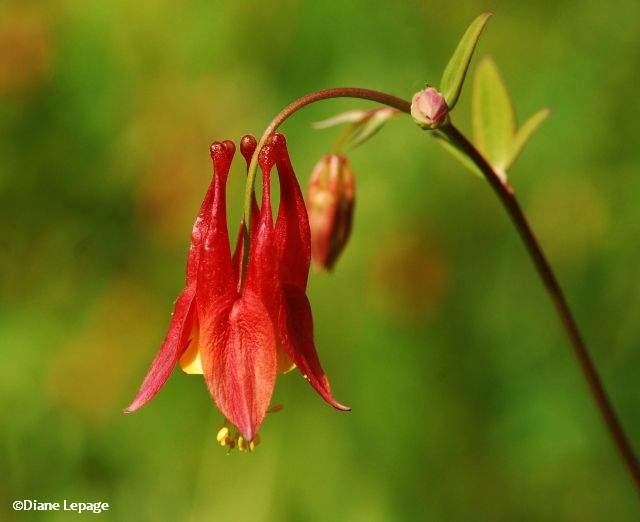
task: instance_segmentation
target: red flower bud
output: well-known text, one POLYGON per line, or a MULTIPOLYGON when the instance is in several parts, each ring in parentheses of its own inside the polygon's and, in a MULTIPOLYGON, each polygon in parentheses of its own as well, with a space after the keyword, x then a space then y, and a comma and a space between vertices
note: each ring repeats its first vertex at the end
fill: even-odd
POLYGON ((331 269, 345 246, 350 235, 355 201, 355 178, 349 162, 344 155, 330 154, 325 156, 317 163, 312 172, 309 184, 308 195, 308 203, 309 221, 311 229, 311 250, 313 262, 323 269, 331 269))

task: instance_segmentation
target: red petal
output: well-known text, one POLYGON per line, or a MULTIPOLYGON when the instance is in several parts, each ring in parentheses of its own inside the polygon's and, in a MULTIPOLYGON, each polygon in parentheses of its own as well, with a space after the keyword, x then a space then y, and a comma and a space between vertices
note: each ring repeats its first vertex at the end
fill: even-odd
MULTIPOLYGON (((241 139, 240 146, 241 153, 245 159, 247 171, 249 167, 251 159, 255 151, 257 145, 257 141, 253 135, 247 134, 241 139)), ((251 235, 253 235, 258 223, 260 214, 260 210, 258 207, 254 190, 252 193, 252 201, 251 235)))
POLYGON ((275 339, 273 326, 266 309, 259 297, 252 292, 245 289, 241 297, 235 301, 217 302, 208 318, 208 323, 200 326, 200 339, 203 356, 204 375, 209 390, 217 406, 229 421, 235 425, 247 441, 252 440, 264 418, 270 403, 276 376, 276 362, 275 339))
POLYGON ((198 307, 198 315, 202 323, 202 317, 216 300, 234 291, 236 283, 230 250, 226 212, 226 183, 233 154, 230 146, 226 144, 215 143, 211 149, 215 175, 214 197, 211 212, 211 220, 203 240, 197 276, 197 290, 196 299, 198 307))
POLYGON ((202 203, 200 210, 192 228, 190 249, 188 253, 186 282, 187 286, 196 282, 202 242, 207 231, 211 220, 211 210, 213 203, 215 182, 216 178, 214 174, 202 203))
POLYGON ((169 329, 161 348, 151 365, 138 393, 130 405, 125 409, 125 413, 132 413, 147 403, 158 393, 169 377, 172 371, 188 344, 193 322, 195 317, 194 308, 195 284, 183 290, 176 302, 169 329))
POLYGON ((309 269, 311 252, 309 223, 306 208, 300 187, 290 161, 284 136, 280 134, 275 134, 272 139, 272 144, 277 151, 277 165, 280 184, 280 204, 275 227, 277 252, 280 268, 280 275, 282 283, 290 283, 304 290, 306 287, 309 269))
MULTIPOLYGON (((232 262, 234 270, 235 278, 238 282, 242 274, 242 265, 244 261, 244 246, 246 231, 244 220, 240 223, 240 229, 237 237, 235 249, 232 258, 232 262)), ((251 158, 257 145, 255 138, 251 135, 245 135, 241 140, 240 145, 240 149, 246 163, 247 169, 249 168, 251 158)), ((255 236, 260 220, 260 209, 258 206, 255 191, 252 190, 251 211, 251 222, 250 233, 251 237, 255 236)))
MULTIPOLYGON (((213 216, 212 211, 215 197, 217 180, 216 169, 219 171, 221 164, 219 159, 217 168, 214 158, 214 174, 204 198, 199 212, 192 229, 190 246, 187 262, 187 287, 182 292, 175 303, 174 310, 168 331, 164 341, 149 370, 138 393, 131 404, 124 411, 128 413, 135 411, 152 399, 166 382, 177 362, 187 347, 195 316, 194 298, 196 293, 196 282, 201 256, 202 243, 207 233, 213 216)), ((216 155, 222 155, 226 158, 232 152, 228 144, 214 143, 211 148, 212 157, 216 155)))
POLYGON ((345 411, 350 411, 350 408, 337 402, 332 395, 329 382, 322 368, 315 348, 313 336, 313 319, 310 304, 304 291, 294 285, 284 284, 282 288, 283 300, 280 315, 280 337, 291 358, 301 372, 321 397, 334 408, 345 411))
POLYGON ((258 295, 265 305, 274 324, 276 323, 279 305, 278 278, 278 272, 276 262, 276 250, 271 202, 270 175, 274 164, 273 149, 268 144, 260 153, 260 165, 263 175, 262 201, 260 219, 251 237, 251 241, 247 274, 246 288, 258 295))

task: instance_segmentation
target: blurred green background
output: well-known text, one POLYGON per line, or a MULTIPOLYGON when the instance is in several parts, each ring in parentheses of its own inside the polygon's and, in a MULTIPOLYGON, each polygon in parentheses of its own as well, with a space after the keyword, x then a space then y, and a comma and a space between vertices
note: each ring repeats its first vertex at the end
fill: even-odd
MULTIPOLYGON (((255 2, 80 0, 0 1, 0 520, 67 519, 63 513, 13 513, 10 501, 24 498, 110 502, 109 520, 262 520, 329 521, 447 520, 638 521, 640 511, 635 493, 595 411, 550 304, 510 223, 487 186, 467 172, 406 118, 398 118, 351 157, 358 183, 354 236, 333 275, 314 275, 310 282, 319 351, 337 398, 353 407, 351 415, 327 408, 295 371, 279 379, 274 398, 285 410, 266 419, 258 452, 226 456, 214 439, 221 420, 199 378, 175 373, 157 399, 134 416, 123 415, 165 333, 173 301, 182 287, 190 228, 210 176, 209 142, 261 131, 278 109, 302 94, 328 86, 368 86, 408 98, 426 82, 436 83, 463 29, 481 10, 495 11, 475 56, 494 56, 522 120, 544 105, 553 112, 512 170, 511 179, 565 289, 612 398, 636 447, 640 449, 640 323, 639 319, 640 158, 639 137, 640 4, 635 0, 615 1, 605 10, 601 1, 506 2, 345 2, 283 1, 255 2)), ((373 106, 356 100, 317 103, 283 127, 302 183, 338 132, 310 130, 310 123, 347 109, 373 106)), ((238 160, 229 189, 230 223, 238 223, 244 174, 238 160)), ((469 131, 469 84, 453 116, 462 129, 469 131)))

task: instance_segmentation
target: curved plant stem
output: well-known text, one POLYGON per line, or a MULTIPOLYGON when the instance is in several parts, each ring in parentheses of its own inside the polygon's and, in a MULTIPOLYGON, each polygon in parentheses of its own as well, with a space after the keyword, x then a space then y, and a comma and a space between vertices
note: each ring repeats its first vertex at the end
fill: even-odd
POLYGON ((528 251, 554 305, 558 315, 567 334, 581 370, 586 380, 592 396, 616 446, 630 474, 639 493, 640 493, 640 465, 637 458, 608 397, 595 366, 579 331, 557 279, 544 253, 532 231, 524 214, 510 186, 503 182, 479 151, 451 123, 439 129, 464 151, 482 172, 508 213, 528 251))
MULTIPOLYGON (((560 286, 544 253, 532 231, 524 214, 510 186, 502 180, 476 148, 450 122, 438 130, 447 135, 476 165, 482 172, 508 213, 522 240, 554 305, 555 309, 568 336, 574 353, 594 401, 611 436, 630 474, 638 493, 640 494, 640 464, 615 412, 576 324, 560 286)), ((382 92, 361 88, 333 88, 315 92, 302 97, 288 105, 271 121, 259 141, 251 160, 247 177, 244 206, 244 221, 249 224, 251 215, 251 201, 259 153, 271 134, 289 117, 302 107, 323 99, 343 97, 366 99, 395 108, 410 115, 410 102, 382 92)))
POLYGON ((248 171, 244 200, 244 223, 250 223, 252 196, 259 153, 269 137, 284 121, 301 108, 314 102, 326 99, 343 97, 364 99, 380 103, 397 109, 406 113, 410 113, 410 102, 386 93, 363 88, 346 87, 326 89, 314 92, 300 98, 291 103, 275 116, 262 135, 253 154, 248 171))

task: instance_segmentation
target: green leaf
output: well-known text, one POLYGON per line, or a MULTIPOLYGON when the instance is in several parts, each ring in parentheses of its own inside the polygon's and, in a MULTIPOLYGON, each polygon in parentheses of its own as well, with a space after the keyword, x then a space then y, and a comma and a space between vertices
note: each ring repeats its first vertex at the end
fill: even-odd
POLYGON ((457 101, 477 42, 486 24, 492 13, 486 12, 478 16, 469 26, 460 41, 445 69, 442 76, 440 84, 440 91, 444 96, 450 110, 454 107, 457 101))
POLYGON ((487 57, 480 62, 474 75, 472 102, 472 117, 475 145, 496 171, 505 173, 511 156, 513 140, 516 133, 516 121, 514 109, 504 84, 493 61, 487 57))
POLYGON ((484 178, 484 175, 471 159, 467 156, 465 152, 457 147, 454 143, 450 141, 448 137, 439 132, 435 132, 433 135, 439 145, 440 145, 463 165, 473 173, 479 177, 484 178))
POLYGON ((369 110, 351 111, 343 113, 322 121, 313 124, 314 129, 323 129, 346 123, 348 124, 338 138, 333 150, 338 151, 348 145, 352 149, 360 145, 376 134, 391 117, 402 113, 398 110, 390 107, 384 107, 369 110))
POLYGON ((517 132, 512 142, 509 156, 505 165, 505 169, 508 169, 512 165, 519 155, 528 141, 537 129, 546 119, 549 115, 550 111, 547 107, 537 112, 527 120, 517 132))
POLYGON ((396 114, 399 114, 397 110, 390 108, 377 109, 370 118, 360 125, 359 125, 357 129, 349 138, 349 148, 354 148, 360 145, 377 133, 390 118, 396 114))

